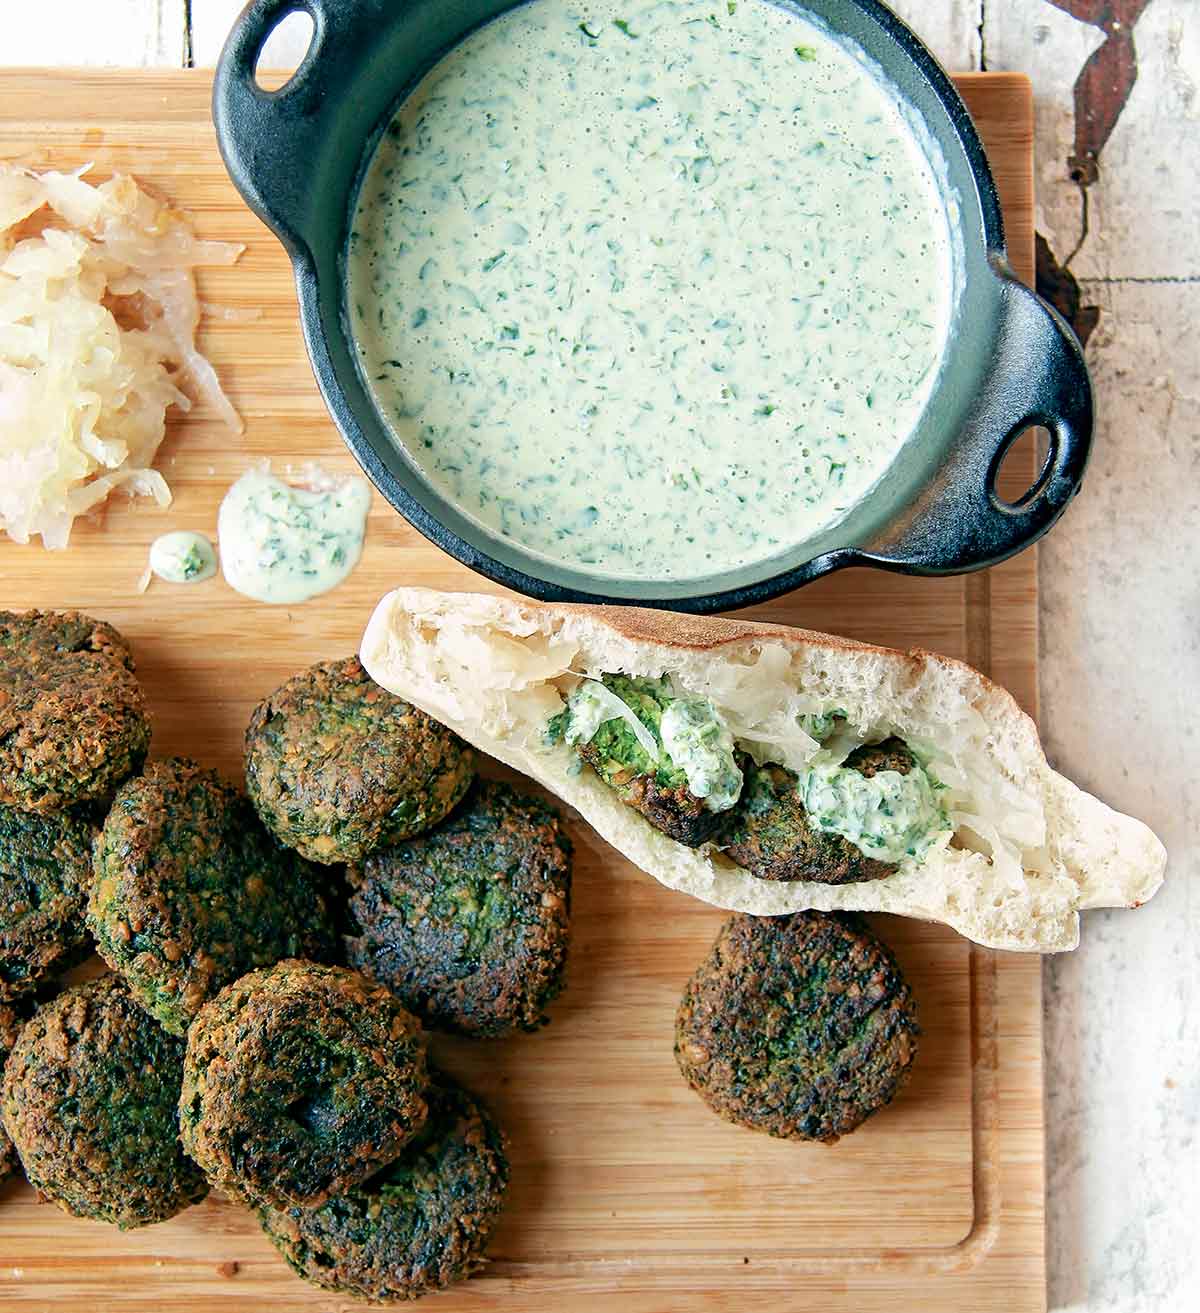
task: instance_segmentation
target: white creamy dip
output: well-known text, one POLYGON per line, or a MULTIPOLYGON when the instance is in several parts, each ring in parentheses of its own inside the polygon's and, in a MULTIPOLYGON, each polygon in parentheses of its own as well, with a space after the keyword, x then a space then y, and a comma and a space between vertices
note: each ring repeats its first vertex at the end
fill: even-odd
POLYGON ((212 544, 204 535, 191 531, 172 531, 158 537, 150 547, 149 569, 164 581, 181 584, 207 581, 217 573, 216 554, 212 544))
POLYGON ((769 558, 838 520, 880 478, 918 422, 937 374, 950 315, 952 276, 948 224, 932 170, 895 104, 858 56, 810 22, 762 0, 535 0, 479 30, 434 68, 386 131, 363 184, 348 256, 349 307, 362 368, 380 408, 410 457, 432 484, 482 524, 531 550, 596 574, 692 579, 769 558))
POLYGON ((290 486, 260 467, 243 474, 222 500, 218 521, 222 571, 231 587, 254 600, 278 604, 301 602, 334 588, 348 576, 360 558, 371 499, 370 487, 360 478, 349 478, 326 490, 312 490, 290 486))

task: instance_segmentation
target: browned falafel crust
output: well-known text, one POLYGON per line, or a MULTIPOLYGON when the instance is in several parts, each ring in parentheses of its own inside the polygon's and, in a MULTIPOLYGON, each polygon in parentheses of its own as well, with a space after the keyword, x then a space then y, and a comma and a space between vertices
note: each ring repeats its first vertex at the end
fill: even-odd
POLYGON ((346 940, 349 961, 388 987, 431 1027, 479 1037, 495 1037, 542 1025, 546 1007, 563 988, 569 941, 572 847, 560 814, 549 805, 499 782, 479 781, 458 810, 432 832, 368 857, 360 868, 350 868, 351 916, 358 932, 346 940))
MULTIPOLYGON (((784 766, 772 765, 759 766, 747 761, 743 795, 726 822, 719 844, 727 856, 759 879, 784 882, 807 881, 836 885, 883 879, 895 873, 899 866, 872 858, 843 836, 822 831, 811 825, 796 786, 798 777, 784 766)), ((901 740, 893 738, 877 745, 864 745, 850 753, 844 764, 868 778, 885 769, 907 774, 914 766, 914 758, 901 740)))
POLYGON ((439 1073, 428 1090, 430 1109, 426 1126, 395 1161, 364 1184, 316 1209, 260 1210, 259 1218, 266 1233, 297 1274, 320 1287, 386 1303, 412 1300, 466 1278, 483 1265, 483 1254, 503 1205, 510 1174, 501 1131, 472 1095, 439 1073))
POLYGON ((848 755, 844 764, 867 778, 884 771, 892 771, 906 776, 916 765, 916 760, 907 745, 899 738, 894 736, 876 744, 865 744, 857 748, 848 755))
POLYGON ((189 1031, 180 1103, 181 1138, 185 1147, 215 1185, 238 1198, 269 1206, 312 1208, 362 1182, 397 1155, 425 1122, 427 1073, 424 1044, 418 1023, 387 990, 351 970, 292 960, 250 973, 223 990, 201 1010, 189 1031))
POLYGON ((328 875, 279 845, 261 824, 247 798, 212 772, 186 757, 151 762, 143 773, 120 788, 97 841, 87 920, 102 957, 125 976, 139 1002, 171 1033, 182 1036, 206 999, 248 971, 292 956, 326 961, 338 955, 327 897, 328 875))
POLYGON ((41 982, 73 966, 91 951, 84 918, 92 873, 92 845, 97 829, 69 813, 47 814, 25 812, 0 804, 0 1001, 32 992, 41 982))
POLYGON ((639 812, 656 828, 677 842, 689 847, 698 847, 710 839, 721 827, 724 817, 721 813, 710 811, 701 799, 692 794, 686 783, 663 784, 653 773, 637 774, 631 767, 615 770, 604 762, 595 748, 589 744, 578 747, 581 757, 614 788, 624 803, 639 812))
POLYGON ((890 951, 857 916, 802 911, 786 917, 733 916, 721 930, 712 950, 687 985, 677 1014, 675 1052, 682 1075, 713 1111, 727 1120, 777 1137, 834 1142, 891 1101, 906 1080, 916 1055, 919 1030, 912 992, 890 951))
MULTIPOLYGON (((16 1009, 9 1005, 0 1003, 0 1072, 2 1072, 8 1054, 14 1046, 24 1022, 23 1018, 16 1009)), ((16 1149, 4 1126, 2 1116, 0 1116, 0 1184, 16 1171, 17 1161, 16 1149)))
POLYGON ((165 1220, 206 1196, 208 1188, 198 1167, 185 1156, 178 1141, 176 1108, 183 1067, 184 1043, 168 1035, 140 1008, 119 976, 108 975, 68 989, 40 1008, 19 1035, 3 1071, 3 1118, 31 1185, 70 1214, 112 1222, 124 1230, 165 1220))
POLYGON ((118 785, 141 766, 149 746, 151 729, 129 645, 113 627, 76 612, 29 611, 24 613, 0 612, 0 803, 30 811, 55 811, 72 804, 109 798, 118 785))
POLYGON ((283 842, 314 862, 333 863, 356 861, 373 850, 420 833, 442 820, 464 795, 474 775, 474 753, 450 730, 373 682, 356 657, 315 665, 291 678, 255 709, 245 737, 247 790, 264 823, 283 842))

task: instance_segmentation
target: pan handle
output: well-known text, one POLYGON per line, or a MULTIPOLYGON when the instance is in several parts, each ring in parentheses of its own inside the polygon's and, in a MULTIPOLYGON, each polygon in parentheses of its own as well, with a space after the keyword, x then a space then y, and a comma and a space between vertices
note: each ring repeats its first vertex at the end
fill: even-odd
POLYGON ((337 70, 337 82, 349 86, 352 70, 369 51, 372 34, 379 32, 388 0, 251 0, 234 24, 217 65, 213 91, 213 115, 221 154, 231 177, 249 206, 279 237, 294 258, 311 258, 312 236, 324 198, 313 184, 312 166, 339 105, 327 78, 313 75, 319 62, 337 70), (266 42, 279 23, 297 11, 309 14, 315 27, 308 52, 290 80, 276 91, 266 91, 256 82, 256 67, 266 42))
POLYGON ((1092 386, 1081 348, 1069 325, 1049 305, 1019 281, 1001 257, 994 258, 994 270, 1001 283, 1001 329, 992 368, 970 410, 960 434, 934 485, 926 490, 895 538, 867 548, 863 555, 874 563, 924 573, 955 573, 997 564, 1032 544, 1050 529, 1080 488, 1090 452, 1094 418, 1092 386), (1050 433, 1049 453, 1034 485, 1014 504, 1002 499, 996 488, 997 476, 1007 452, 1024 431, 1040 424, 1050 433))

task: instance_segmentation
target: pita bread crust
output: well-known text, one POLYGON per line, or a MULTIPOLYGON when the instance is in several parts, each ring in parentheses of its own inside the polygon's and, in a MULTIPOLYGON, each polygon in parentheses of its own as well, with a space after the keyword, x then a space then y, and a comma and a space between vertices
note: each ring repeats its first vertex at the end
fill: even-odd
POLYGON ((722 908, 769 916, 802 909, 879 911, 944 922, 987 947, 1052 953, 1077 946, 1081 908, 1140 905, 1161 885, 1167 855, 1150 829, 1084 793, 1048 766, 1034 725, 1007 691, 963 663, 918 649, 905 653, 841 638, 772 624, 617 607, 548 606, 491 596, 401 588, 382 599, 364 634, 360 657, 375 681, 444 722, 478 748, 537 780, 572 806, 613 846, 662 883, 722 908), (662 835, 579 763, 571 749, 545 743, 545 723, 562 702, 552 680, 572 670, 670 673, 688 687, 706 687, 706 681, 742 677, 768 650, 788 668, 779 692, 813 689, 827 706, 846 705, 857 718, 946 748, 979 785, 975 822, 1035 836, 1010 845, 1017 856, 994 862, 983 843, 937 847, 884 880, 837 886, 759 881, 711 847, 691 850, 662 835))

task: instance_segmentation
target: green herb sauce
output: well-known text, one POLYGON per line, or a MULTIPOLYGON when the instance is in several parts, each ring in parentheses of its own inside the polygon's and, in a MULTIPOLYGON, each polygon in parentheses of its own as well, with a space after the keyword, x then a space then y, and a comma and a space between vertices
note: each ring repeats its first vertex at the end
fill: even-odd
POLYGON ((351 477, 329 491, 313 491, 289 486, 263 469, 253 469, 241 477, 224 497, 218 514, 223 574, 231 587, 254 600, 277 604, 299 603, 334 588, 348 576, 360 558, 371 495, 365 480, 351 477))
POLYGON ((534 0, 479 30, 434 68, 392 122, 367 173, 353 224, 348 263, 348 305, 363 373, 406 454, 436 488, 488 529, 548 558, 611 576, 693 579, 778 556, 841 518, 883 474, 919 421, 938 370, 950 314, 952 278, 948 224, 933 170, 890 95, 855 51, 793 12, 762 1, 534 0))
POLYGON ((168 582, 179 584, 201 582, 213 577, 217 571, 216 553, 210 541, 201 534, 189 531, 175 531, 159 536, 151 546, 149 560, 150 567, 154 574, 168 582))
POLYGON ((803 771, 796 786, 810 823, 820 830, 841 835, 860 849, 866 856, 895 864, 907 857, 920 857, 940 834, 951 826, 936 796, 935 786, 926 770, 917 763, 905 775, 888 769, 867 777, 853 769, 825 764, 803 771))

